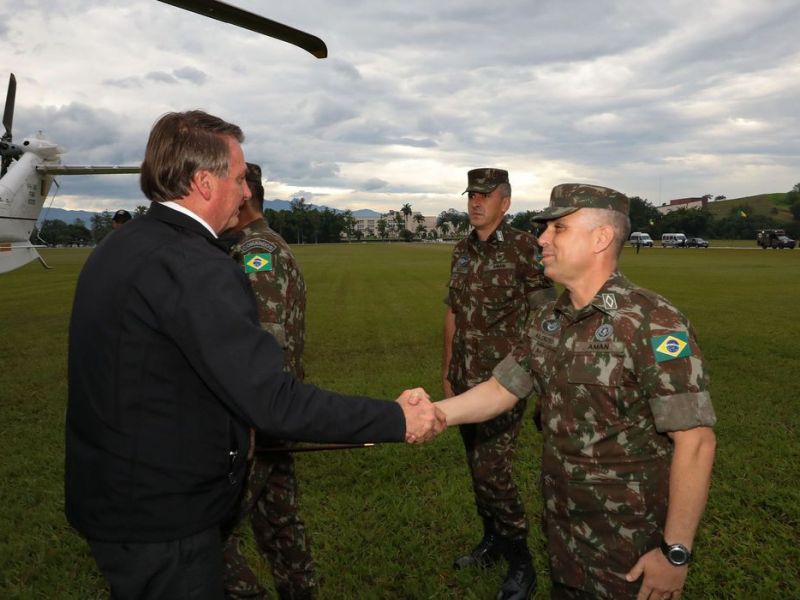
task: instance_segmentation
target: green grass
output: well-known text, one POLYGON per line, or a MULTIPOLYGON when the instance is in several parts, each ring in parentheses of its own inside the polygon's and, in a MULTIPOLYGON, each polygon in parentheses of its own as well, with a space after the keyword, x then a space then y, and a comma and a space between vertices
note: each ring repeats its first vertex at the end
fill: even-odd
MULTIPOLYGON (((713 398, 718 417, 718 452, 709 504, 696 543, 697 562, 692 566, 684 599, 792 597, 800 585, 800 442, 797 300, 800 295, 800 252, 653 249, 623 252, 622 270, 634 281, 669 297, 692 319, 711 369, 713 398)), ((504 574, 501 565, 484 573, 451 571, 452 557, 476 542, 479 532, 458 433, 451 430, 423 448, 387 445, 370 449, 297 455, 303 507, 321 580, 320 599, 492 598, 504 574)), ((75 280, 86 250, 51 250, 44 254, 54 269, 46 272, 35 264, 0 277, 0 432, 3 436, 0 457, 0 598, 102 598, 107 594, 84 541, 68 527, 63 515, 63 424, 66 393, 66 332, 75 280)), ((438 397, 443 301, 451 244, 344 244, 294 248, 309 285, 307 370, 310 381, 341 391, 392 398, 403 388, 422 385, 438 397)), ((530 540, 541 575, 546 573, 546 558, 537 518, 540 507, 536 483, 540 438, 526 418, 515 468, 532 523, 530 540)), ((269 575, 249 542, 247 550, 265 581, 269 575)), ((537 599, 548 596, 545 576, 537 599)))
POLYGON ((749 206, 753 213, 766 216, 781 222, 793 222, 793 216, 789 209, 786 199, 786 193, 769 193, 752 196, 707 203, 707 208, 710 213, 719 218, 731 216, 731 211, 745 206, 749 206))

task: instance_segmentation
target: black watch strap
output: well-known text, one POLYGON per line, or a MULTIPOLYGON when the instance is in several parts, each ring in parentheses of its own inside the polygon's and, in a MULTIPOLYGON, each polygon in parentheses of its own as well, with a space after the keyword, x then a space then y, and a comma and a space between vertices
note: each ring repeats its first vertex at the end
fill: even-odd
POLYGON ((693 558, 692 552, 685 546, 681 544, 669 544, 664 540, 662 539, 660 547, 661 551, 670 563, 675 566, 680 566, 687 565, 693 558))

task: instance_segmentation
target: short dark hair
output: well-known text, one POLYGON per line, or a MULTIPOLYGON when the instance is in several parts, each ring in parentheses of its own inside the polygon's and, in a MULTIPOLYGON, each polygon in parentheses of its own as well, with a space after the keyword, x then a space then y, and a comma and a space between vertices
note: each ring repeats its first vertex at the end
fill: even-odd
POLYGON ((259 165, 252 163, 246 163, 246 174, 245 179, 251 192, 251 196, 250 200, 251 204, 261 212, 263 212, 264 193, 264 189, 262 181, 262 172, 259 165))
POLYGON ((172 112, 160 117, 151 130, 141 168, 140 185, 145 196, 152 201, 160 202, 173 200, 184 197, 189 193, 192 176, 200 169, 207 170, 222 178, 227 174, 230 156, 226 137, 232 137, 240 143, 244 141, 243 132, 238 126, 199 110, 180 113, 172 112))

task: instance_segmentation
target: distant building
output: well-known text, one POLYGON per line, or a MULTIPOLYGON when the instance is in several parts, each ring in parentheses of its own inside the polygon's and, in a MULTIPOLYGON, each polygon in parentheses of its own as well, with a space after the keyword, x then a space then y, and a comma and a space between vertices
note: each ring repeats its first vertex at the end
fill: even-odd
POLYGON ((418 225, 425 225, 425 237, 429 236, 429 232, 436 231, 436 236, 441 238, 442 232, 436 226, 437 216, 423 216, 424 221, 418 221, 417 216, 422 213, 416 212, 407 217, 400 211, 391 210, 379 216, 370 215, 361 217, 354 216, 356 221, 355 230, 362 233, 365 237, 369 236, 380 237, 378 226, 378 221, 383 218, 387 224, 387 233, 389 239, 397 239, 402 229, 407 229, 416 235, 418 225), (397 216, 399 213, 402 223, 398 226, 397 216))
POLYGON ((701 209, 706 207, 708 202, 708 197, 698 197, 696 198, 686 198, 670 200, 668 204, 663 204, 659 207, 657 207, 657 211, 661 214, 666 214, 681 209, 701 209))

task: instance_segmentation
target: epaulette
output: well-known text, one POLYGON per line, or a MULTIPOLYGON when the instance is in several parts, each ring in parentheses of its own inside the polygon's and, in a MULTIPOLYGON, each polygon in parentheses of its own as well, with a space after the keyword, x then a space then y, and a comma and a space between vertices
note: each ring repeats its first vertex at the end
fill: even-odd
POLYGON ((650 308, 654 308, 665 305, 671 305, 664 297, 651 290, 644 288, 637 287, 632 289, 631 290, 631 295, 634 295, 646 301, 650 308))

